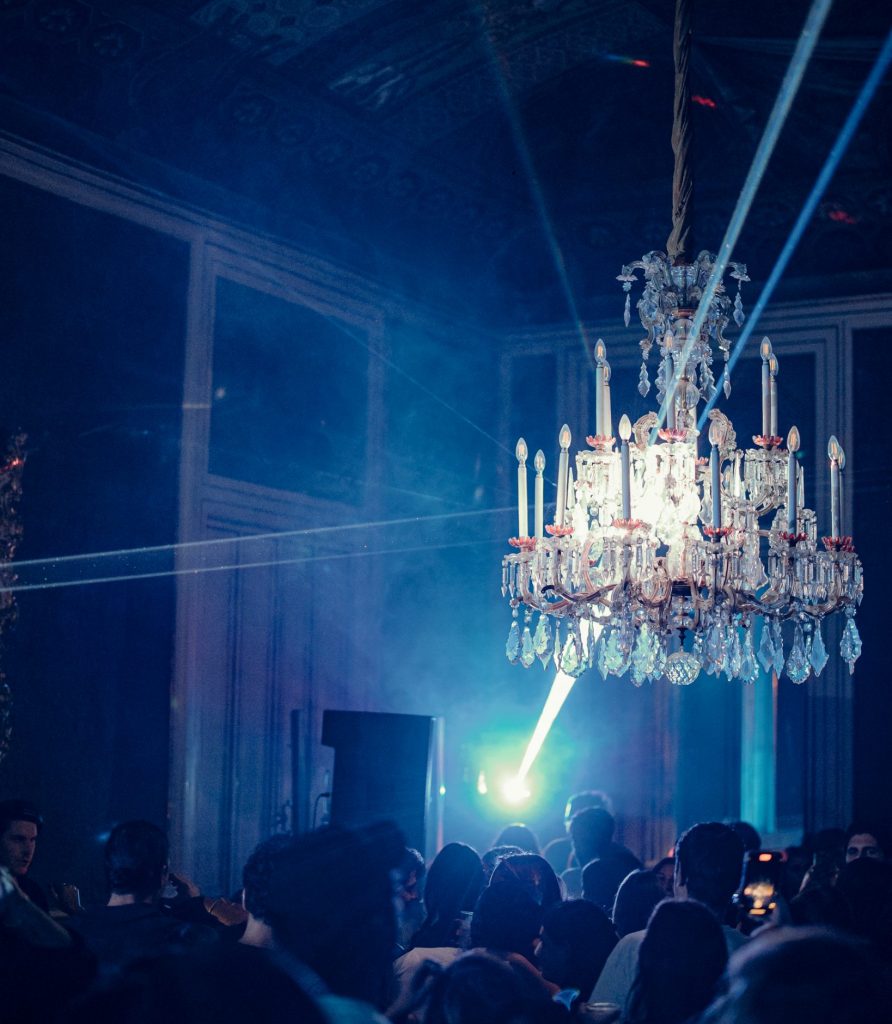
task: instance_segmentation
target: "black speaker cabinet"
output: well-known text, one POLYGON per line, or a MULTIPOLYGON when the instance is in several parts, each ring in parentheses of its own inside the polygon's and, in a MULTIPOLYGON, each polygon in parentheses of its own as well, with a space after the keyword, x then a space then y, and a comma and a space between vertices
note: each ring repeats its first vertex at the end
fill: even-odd
POLYGON ((384 820, 394 821, 405 834, 407 842, 425 855, 432 855, 442 842, 441 813, 442 719, 422 716, 382 713, 327 710, 323 714, 322 743, 335 749, 330 823, 353 827, 384 820))

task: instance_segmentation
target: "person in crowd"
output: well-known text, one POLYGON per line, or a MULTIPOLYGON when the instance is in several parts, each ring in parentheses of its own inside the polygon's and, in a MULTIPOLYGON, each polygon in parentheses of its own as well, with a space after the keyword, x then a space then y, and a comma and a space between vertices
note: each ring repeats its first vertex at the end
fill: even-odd
POLYGON ((889 970, 864 941, 824 928, 771 928, 732 955, 729 962, 725 990, 700 1018, 701 1024, 837 1024, 887 1024, 892 1003, 892 981, 889 970))
POLYGON ((888 840, 886 834, 886 830, 875 824, 863 822, 857 822, 850 825, 845 834, 844 846, 845 854, 845 862, 849 863, 860 858, 868 858, 878 860, 885 860, 888 853, 888 840))
POLYGON ((664 898, 673 898, 674 894, 674 877, 675 863, 673 857, 667 856, 658 861, 651 870, 657 878, 661 886, 663 892, 664 898))
POLYGON ((423 898, 425 877, 427 870, 424 858, 418 850, 407 846, 399 867, 399 896, 401 901, 398 929, 398 944, 402 953, 408 947, 412 937, 422 924, 425 915, 423 898))
MULTIPOLYGON (((325 1015, 322 1008, 263 950, 236 944, 140 960, 105 978, 82 998, 74 1002, 61 1024, 191 1024, 210 1022, 216 1024, 283 1024, 335 1024, 335 1019, 325 1015)), ((378 1015, 370 1015, 365 1020, 387 1024, 378 1015)))
POLYGON ((728 960, 727 946, 718 920, 713 912, 694 900, 663 902, 655 909, 638 952, 638 969, 629 995, 624 1017, 627 1024, 683 1024, 705 1009, 711 1002, 728 960))
POLYGON ((493 847, 510 846, 515 846, 524 852, 538 854, 540 850, 538 839, 533 831, 526 825, 520 822, 516 822, 508 825, 501 831, 492 844, 493 847))
POLYGON ((486 884, 488 884, 495 869, 503 858, 516 854, 523 854, 524 852, 520 847, 507 845, 509 846, 498 846, 492 848, 482 855, 481 860, 483 865, 486 884))
POLYGON ((403 1006, 408 1003, 415 975, 425 962, 430 960, 444 966, 457 958, 468 943, 470 918, 477 900, 485 885, 484 869, 479 856, 470 846, 460 843, 448 843, 440 850, 428 869, 425 890, 425 919, 410 941, 410 949, 394 961, 393 968, 394 999, 388 1014, 397 1006, 403 1006))
POLYGON ((564 897, 560 881, 547 861, 539 855, 530 853, 522 853, 507 856, 501 859, 491 876, 491 884, 508 880, 517 881, 526 886, 537 903, 544 911, 561 902, 564 897))
POLYGON ((789 902, 790 922, 795 925, 822 925, 850 932, 855 928, 851 904, 835 884, 829 885, 812 884, 806 887, 789 902))
POLYGON ((611 915, 619 886, 622 880, 616 865, 607 860, 596 859, 589 862, 582 871, 582 898, 598 906, 607 913, 611 915))
POLYGON ((216 935, 212 928, 199 924, 184 922, 162 911, 159 900, 168 878, 168 842, 164 832, 150 822, 135 820, 122 823, 112 829, 104 849, 105 870, 110 896, 106 905, 87 909, 83 913, 66 919, 66 926, 79 935, 103 965, 122 965, 138 957, 157 955, 173 947, 184 947, 215 941, 216 935))
POLYGON ((545 982, 535 964, 537 946, 543 919, 543 912, 532 896, 528 887, 517 881, 509 880, 492 883, 482 892, 475 908, 470 928, 470 946, 476 950, 481 950, 500 957, 535 976, 555 994, 559 989, 545 982))
POLYGON ((642 867, 641 862, 625 847, 613 842, 615 823, 613 816, 603 808, 589 807, 576 814, 570 824, 570 835, 576 860, 581 867, 569 868, 561 876, 570 898, 577 898, 582 895, 582 869, 595 859, 603 862, 602 874, 615 880, 605 902, 608 908, 612 906, 616 890, 624 877, 631 871, 642 867))
POLYGON ((306 991, 317 999, 327 1014, 355 1012, 362 1019, 374 1019, 373 1007, 383 1008, 387 1001, 397 923, 396 919, 394 878, 405 849, 404 839, 395 827, 385 824, 354 830, 331 826, 298 837, 274 852, 267 887, 266 920, 271 929, 277 962, 306 991))
POLYGON ((760 834, 752 824, 744 821, 734 821, 729 824, 730 829, 737 834, 743 843, 746 852, 761 850, 762 842, 760 834))
POLYGON ((269 922, 270 884, 277 854, 287 848, 292 841, 291 835, 275 835, 257 845, 245 864, 242 875, 243 881, 242 902, 248 916, 244 932, 239 941, 244 945, 268 949, 273 946, 272 929, 269 922))
POLYGON ((617 934, 607 915, 599 908, 585 900, 569 900, 547 910, 543 919, 537 962, 544 978, 562 990, 576 990, 578 994, 576 1001, 587 999, 617 941, 617 934))
POLYGON ((491 955, 476 952, 463 957, 443 971, 433 980, 425 1015, 425 1024, 565 1024, 567 1017, 565 1010, 551 999, 549 993, 526 971, 491 955))
POLYGON ((612 921, 619 938, 645 928, 656 905, 665 898, 664 889, 654 872, 642 869, 631 872, 623 881, 617 891, 612 910, 612 921))
POLYGON ((41 886, 28 875, 36 850, 37 840, 43 826, 43 818, 33 805, 23 799, 11 799, 0 802, 0 866, 7 868, 14 877, 19 888, 29 899, 45 913, 49 912, 48 900, 41 886))
MULTIPOLYGON (((695 900, 705 905, 719 922, 723 922, 740 878, 744 853, 742 841, 728 826, 717 822, 696 824, 682 834, 675 847, 675 901, 695 900)), ((624 1005, 637 971, 639 949, 646 933, 641 931, 630 933, 620 940, 607 962, 593 993, 593 1000, 624 1005)), ((726 925, 721 925, 729 954, 747 940, 740 932, 726 925)))
POLYGON ((24 1024, 40 1024, 57 1019, 58 1014, 70 1001, 90 985, 95 974, 95 959, 75 941, 70 933, 43 911, 23 893, 9 869, 3 865, 0 869, 0 1020, 24 1024))
POLYGON ((840 872, 836 889, 846 900, 851 910, 853 931, 873 943, 876 949, 888 962, 892 964, 892 863, 865 855, 846 864, 840 872))
POLYGON ((564 808, 564 835, 550 841, 542 852, 559 877, 567 868, 584 866, 575 862, 569 833, 571 820, 579 812, 590 807, 602 808, 613 815, 612 802, 607 794, 598 790, 585 790, 571 794, 564 808))

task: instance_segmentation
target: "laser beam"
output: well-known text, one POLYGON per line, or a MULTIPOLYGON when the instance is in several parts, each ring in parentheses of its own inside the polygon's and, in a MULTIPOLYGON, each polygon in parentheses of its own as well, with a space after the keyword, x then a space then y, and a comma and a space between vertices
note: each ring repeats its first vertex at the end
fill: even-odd
MULTIPOLYGON (((728 363, 729 374, 734 367, 773 293, 822 197, 892 60, 892 29, 885 42, 830 152, 770 274, 755 305, 750 312, 747 322, 732 349, 728 363)), ((709 413, 717 401, 719 393, 717 389, 705 406, 697 427, 702 430, 709 413)))
POLYGON ((659 412, 658 421, 650 435, 649 444, 655 443, 658 431, 665 423, 669 404, 678 387, 695 340, 699 335, 710 306, 722 281, 726 268, 797 92, 831 6, 833 0, 814 0, 779 91, 720 247, 708 282, 699 303, 690 330, 659 412))

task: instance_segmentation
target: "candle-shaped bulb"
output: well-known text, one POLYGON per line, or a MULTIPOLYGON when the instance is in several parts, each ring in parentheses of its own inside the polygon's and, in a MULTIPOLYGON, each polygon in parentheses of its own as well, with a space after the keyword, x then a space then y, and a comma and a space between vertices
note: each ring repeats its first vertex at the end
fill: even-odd
POLYGON ((534 483, 534 522, 535 536, 539 538, 543 537, 544 529, 544 481, 543 474, 546 463, 544 452, 540 449, 536 453, 534 460, 534 465, 536 472, 534 483))
POLYGON ((720 447, 725 438, 725 428, 719 420, 715 419, 711 422, 708 434, 710 445, 720 447))
POLYGON ((546 461, 544 453, 540 448, 534 458, 534 467, 537 473, 541 475, 544 471, 546 465, 546 461))
POLYGON ((768 337, 763 337, 760 347, 760 354, 763 361, 766 361, 770 359, 773 353, 772 345, 768 337))
POLYGON ((517 442, 515 452, 518 462, 522 464, 526 462, 528 455, 528 448, 524 438, 520 437, 517 442))
POLYGON ((793 453, 799 450, 800 446, 800 437, 798 429, 794 424, 791 428, 788 434, 787 441, 787 448, 789 452, 793 453))
POLYGON ((830 460, 839 464, 842 450, 837 438, 832 434, 828 442, 827 453, 830 460))
POLYGON ((559 442, 560 448, 564 451, 568 451, 571 443, 572 437, 569 426, 565 423, 561 429, 559 435, 559 442))
POLYGON ((774 378, 777 378, 779 367, 779 362, 776 356, 772 353, 768 361, 770 375, 774 378))
POLYGON ((627 442, 630 440, 632 433, 632 427, 631 422, 627 414, 623 414, 619 421, 618 427, 619 435, 622 441, 627 442))
POLYGON ((846 464, 846 455, 844 450, 841 445, 837 441, 838 453, 838 459, 840 472, 841 471, 845 470, 846 464))
POLYGON ((598 365, 602 364, 606 359, 606 347, 602 339, 599 338, 595 345, 594 352, 595 360, 598 365))

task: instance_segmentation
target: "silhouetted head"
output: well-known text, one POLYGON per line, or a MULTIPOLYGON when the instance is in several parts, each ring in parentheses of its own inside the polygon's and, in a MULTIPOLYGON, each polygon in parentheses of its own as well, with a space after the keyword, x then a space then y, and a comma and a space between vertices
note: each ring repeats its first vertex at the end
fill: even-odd
POLYGON ((583 899, 567 901, 551 908, 544 916, 537 962, 544 977, 562 989, 573 988, 578 989, 583 1000, 587 1000, 594 987, 608 957, 617 943, 617 935, 610 920, 602 909, 583 899))
POLYGON ((615 829, 615 821, 611 814, 603 808, 587 808, 574 815, 570 823, 570 835, 578 863, 584 866, 590 861, 603 855, 610 845, 615 829))
POLYGON ((396 871, 405 848, 403 837, 392 825, 379 825, 353 831, 332 827, 298 837, 274 854, 268 888, 266 916, 277 947, 313 969, 335 994, 361 999, 381 1007, 385 1003, 392 954, 396 940, 395 885, 396 871))
POLYGON ((849 863, 860 858, 867 858, 877 860, 886 860, 889 854, 889 841, 885 828, 877 823, 859 821, 851 824, 846 831, 844 839, 845 862, 849 863))
POLYGON ((722 928, 714 914, 705 906, 693 900, 661 902, 654 911, 639 949, 638 972, 630 993, 626 1019, 632 1024, 680 1024, 702 1011, 712 999, 727 962, 727 948, 722 928))
POLYGON ((153 824, 142 820, 134 820, 119 824, 113 828, 106 843, 104 853, 106 875, 109 889, 112 894, 133 896, 137 901, 144 901, 158 896, 166 881, 169 853, 167 837, 163 831, 153 824))
POLYGON ((426 918, 421 927, 412 938, 412 946, 435 947, 457 945, 460 924, 459 914, 472 911, 485 884, 483 867, 479 856, 471 847, 461 843, 450 843, 443 847, 434 859, 428 870, 425 888, 425 900, 426 918))
POLYGON ((482 892, 475 908, 470 931, 471 946, 484 948, 504 953, 509 952, 519 953, 531 961, 534 957, 534 947, 540 931, 543 917, 542 909, 534 900, 527 886, 515 881, 494 882, 482 892))
POLYGON ((536 902, 545 911, 562 901, 563 895, 561 884, 554 871, 544 858, 536 854, 522 853, 507 856, 501 859, 490 878, 492 884, 502 881, 517 881, 527 887, 536 902))
POLYGON ((14 876, 24 876, 29 869, 35 853, 37 839, 43 825, 43 818, 34 806, 27 801, 19 799, 0 801, 0 865, 8 868, 14 876))
POLYGON ((674 857, 664 857, 653 866, 652 871, 657 878, 661 886, 665 898, 672 898, 674 895, 674 884, 675 862, 674 857))
POLYGON ((823 928, 774 928, 737 950, 729 961, 725 993, 716 1000, 703 1016, 701 1024, 788 1024, 801 1021, 810 1024, 884 1024, 888 1019, 892 996, 888 969, 881 964, 866 942, 823 928))
POLYGON ((276 856, 293 842, 293 837, 289 835, 275 835, 259 844, 248 858, 243 869, 244 908, 257 920, 268 923, 269 893, 270 881, 273 873, 276 856))
POLYGON ((852 928, 860 935, 874 942, 879 950, 892 962, 892 862, 866 857, 862 857, 844 865, 839 874, 836 889, 848 901, 852 914, 852 928))
POLYGON ((745 852, 760 850, 762 845, 761 837, 755 827, 749 823, 744 821, 730 822, 729 826, 733 832, 738 835, 744 846, 745 852))
POLYGON ((515 846, 524 852, 539 854, 540 850, 538 839, 531 829, 523 823, 518 822, 507 825, 502 830, 493 842, 493 847, 508 846, 515 846))
POLYGON ((642 870, 634 870, 621 882, 613 905, 612 920, 617 933, 620 938, 632 932, 643 930, 646 926, 656 905, 666 897, 663 888, 654 871, 642 870))
POLYGON ((551 1001, 544 987, 529 971, 515 968, 501 960, 483 953, 475 953, 460 958, 439 974, 433 983, 425 1016, 425 1024, 548 1024, 566 1022, 566 1012, 551 1001))
POLYGON ((676 861, 675 892, 677 897, 686 896, 705 904, 719 916, 723 916, 740 879, 744 852, 742 840, 727 826, 717 822, 696 824, 681 835, 676 846, 676 861))
POLYGON ((610 857, 591 861, 582 870, 582 893, 584 898, 600 907, 608 914, 612 913, 618 890, 628 871, 628 866, 610 857))
POLYGON ((519 846, 497 846, 492 848, 482 855, 481 859, 483 866, 487 885, 495 869, 501 860, 508 856, 516 854, 523 854, 524 852, 519 846))
POLYGON ((570 796, 565 807, 564 818, 566 826, 569 830, 569 825, 575 815, 586 808, 602 808, 612 815, 613 807, 611 799, 605 792, 598 790, 584 790, 575 793, 570 796))

